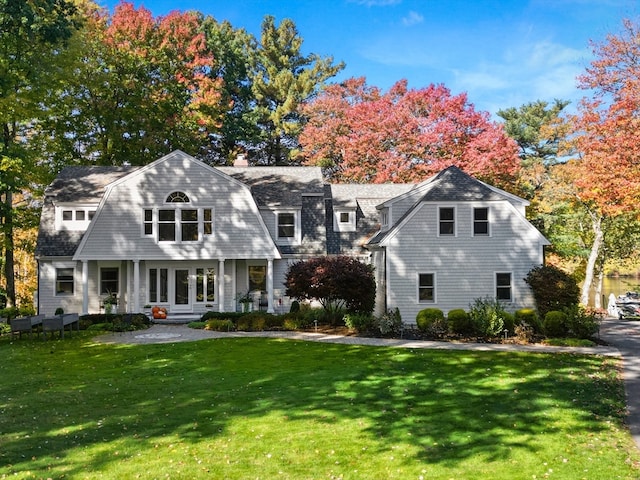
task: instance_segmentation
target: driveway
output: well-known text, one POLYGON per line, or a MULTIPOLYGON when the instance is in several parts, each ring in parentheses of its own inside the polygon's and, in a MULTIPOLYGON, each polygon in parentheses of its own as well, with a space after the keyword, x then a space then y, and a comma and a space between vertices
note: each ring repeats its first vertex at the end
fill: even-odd
POLYGON ((628 412, 628 421, 631 433, 639 449, 640 447, 640 321, 626 320, 620 320, 612 318, 604 320, 600 330, 600 338, 619 350, 623 359, 623 372, 628 412))

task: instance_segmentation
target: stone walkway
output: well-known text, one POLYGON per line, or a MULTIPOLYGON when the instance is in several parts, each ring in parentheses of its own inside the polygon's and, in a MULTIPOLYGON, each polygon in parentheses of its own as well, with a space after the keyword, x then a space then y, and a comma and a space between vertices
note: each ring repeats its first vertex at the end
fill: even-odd
POLYGON ((595 355, 621 356, 623 360, 623 373, 628 409, 628 420, 631 434, 640 449, 640 323, 626 320, 608 319, 602 323, 600 337, 611 346, 599 346, 591 348, 581 347, 557 347, 538 345, 490 344, 445 342, 375 338, 352 336, 346 336, 309 332, 231 332, 227 333, 193 329, 183 325, 154 325, 148 330, 132 332, 115 333, 98 337, 98 341, 109 343, 144 344, 181 342, 215 338, 242 337, 261 337, 284 338, 319 342, 409 348, 492 351, 561 352, 595 355))

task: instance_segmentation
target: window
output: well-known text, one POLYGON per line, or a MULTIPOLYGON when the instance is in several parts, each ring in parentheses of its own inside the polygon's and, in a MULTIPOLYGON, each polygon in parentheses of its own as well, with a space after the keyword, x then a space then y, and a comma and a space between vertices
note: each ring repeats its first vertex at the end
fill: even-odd
POLYGON ((473 228, 474 236, 485 236, 489 235, 489 225, 488 208, 484 207, 482 208, 474 208, 474 221, 473 228))
POLYGON ((60 207, 56 207, 55 221, 57 230, 70 230, 83 231, 87 229, 95 214, 96 206, 73 206, 68 205, 60 207))
POLYGON ((446 235, 455 235, 455 209, 452 207, 441 207, 439 210, 439 234, 443 236, 446 235))
POLYGON ((172 209, 161 209, 158 213, 158 241, 175 241, 176 237, 175 232, 175 215, 176 211, 172 209))
POLYGON ((189 203, 190 201, 189 197, 184 193, 179 191, 178 191, 170 193, 166 199, 166 203, 189 203))
POLYGON ((204 235, 211 235, 213 232, 213 222, 212 209, 206 207, 203 211, 203 231, 204 235))
POLYGON ((277 213, 277 237, 280 239, 284 238, 286 239, 290 238, 293 239, 295 235, 295 213, 277 213))
POLYGON ((211 302, 215 301, 215 270, 212 268, 196 268, 196 302, 211 302))
POLYGON ((424 303, 435 303, 435 274, 431 273, 422 273, 418 275, 418 301, 424 303))
POLYGON ((266 291, 266 266, 262 265, 251 265, 248 267, 249 283, 249 291, 266 291))
POLYGON ((344 232, 355 231, 356 227, 356 212, 353 210, 334 210, 334 231, 340 231, 344 232))
POLYGON ((389 220, 389 215, 387 210, 382 210, 380 216, 381 214, 381 225, 384 227, 388 226, 389 220))
POLYGON ((149 209, 145 209, 144 212, 144 235, 153 235, 153 210, 149 209))
POLYGON ((56 268, 55 295, 74 295, 74 268, 56 268))
POLYGON ((104 267, 100 269, 100 295, 116 295, 119 291, 119 269, 116 267, 104 267))
POLYGON ((511 273, 496 273, 496 296, 498 300, 512 301, 512 296, 511 273))
POLYGON ((202 241, 203 237, 212 235, 213 231, 213 210, 210 208, 183 208, 183 206, 179 206, 175 208, 163 208, 156 211, 153 209, 144 209, 142 219, 142 235, 152 237, 157 233, 157 241, 162 242, 195 242, 202 241))
POLYGON ((168 269, 164 268, 159 269, 155 268, 151 268, 149 271, 149 303, 168 302, 168 269))
POLYGON ((181 211, 181 238, 182 242, 193 242, 198 241, 198 211, 194 209, 186 209, 181 211))

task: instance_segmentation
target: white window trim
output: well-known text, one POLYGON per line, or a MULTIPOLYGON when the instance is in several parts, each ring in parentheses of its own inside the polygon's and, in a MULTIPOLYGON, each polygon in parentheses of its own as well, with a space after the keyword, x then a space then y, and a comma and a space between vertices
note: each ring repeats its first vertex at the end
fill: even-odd
POLYGON ((472 207, 471 226, 471 232, 473 237, 492 237, 492 212, 490 207, 483 205, 477 205, 472 207), (486 207, 487 211, 487 234, 475 234, 475 209, 481 209, 486 207))
POLYGON ((76 288, 78 284, 76 262, 52 262, 53 270, 53 297, 70 298, 76 296, 77 291, 76 288), (62 293, 58 294, 56 290, 57 278, 57 269, 64 269, 69 268, 73 269, 73 294, 64 294, 62 293))
POLYGON ((97 204, 68 204, 63 203, 55 205, 55 229, 58 231, 64 230, 73 231, 85 231, 91 222, 89 217, 92 212, 94 216, 98 206, 97 204), (73 213, 73 220, 63 220, 63 212, 71 210, 73 213), (75 220, 78 211, 84 212, 84 220, 75 220))
POLYGON ((301 230, 301 213, 299 209, 285 209, 274 211, 274 235, 278 244, 285 245, 297 245, 301 244, 302 233, 301 230), (278 237, 278 219, 280 214, 294 214, 294 237, 278 237))
POLYGON ((416 295, 417 303, 421 305, 432 305, 437 303, 437 273, 434 271, 421 271, 416 273, 416 295), (429 274, 433 275, 433 297, 434 297, 432 301, 428 300, 420 300, 420 276, 425 274, 429 274))
POLYGON ((380 210, 380 219, 381 229, 384 230, 388 230, 389 226, 389 222, 390 216, 391 213, 389 208, 385 208, 380 210))
POLYGON ((143 207, 140 215, 140 232, 141 238, 152 238, 156 243, 171 244, 194 244, 201 243, 207 238, 212 237, 215 231, 215 211, 213 206, 208 206, 196 207, 189 203, 182 203, 176 202, 174 203, 167 203, 161 207, 143 207), (193 241, 181 241, 181 212, 183 209, 188 210, 197 210, 198 224, 198 239, 193 241), (170 241, 160 241, 158 237, 159 231, 159 210, 175 210, 174 220, 176 240, 170 241), (211 214, 212 234, 204 234, 204 223, 205 225, 204 214, 205 210, 211 210, 211 214), (152 234, 145 234, 145 211, 152 210, 152 234))
POLYGON ((458 223, 457 206, 453 205, 439 205, 437 208, 437 237, 457 237, 458 223), (441 218, 440 217, 441 209, 445 209, 443 208, 453 209, 453 224, 454 228, 453 234, 449 235, 450 234, 441 234, 440 231, 441 218))
POLYGON ((514 275, 512 271, 494 271, 494 294, 496 299, 501 302, 510 303, 514 303, 515 292, 514 289, 514 275), (498 299, 497 288, 498 288, 497 277, 498 274, 510 274, 510 299, 508 300, 502 299, 498 299))
POLYGON ((353 209, 343 209, 334 209, 333 222, 333 227, 334 231, 339 232, 352 232, 356 231, 356 211, 353 209), (348 214, 348 222, 341 222, 341 217, 344 213, 348 214))

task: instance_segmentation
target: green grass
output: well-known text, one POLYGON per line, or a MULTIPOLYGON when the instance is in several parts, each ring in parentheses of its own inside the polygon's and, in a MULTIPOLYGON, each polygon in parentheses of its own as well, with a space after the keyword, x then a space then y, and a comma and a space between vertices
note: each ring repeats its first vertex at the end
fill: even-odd
POLYGON ((94 343, 86 332, 58 341, 0 339, 0 358, 4 359, 0 390, 0 478, 181 479, 582 479, 632 479, 640 477, 638 453, 625 426, 623 390, 616 359, 560 354, 410 350, 256 338, 206 340, 201 342, 127 346, 94 343))

